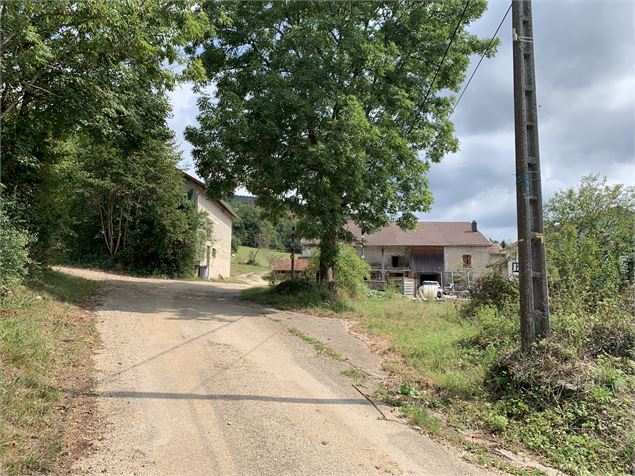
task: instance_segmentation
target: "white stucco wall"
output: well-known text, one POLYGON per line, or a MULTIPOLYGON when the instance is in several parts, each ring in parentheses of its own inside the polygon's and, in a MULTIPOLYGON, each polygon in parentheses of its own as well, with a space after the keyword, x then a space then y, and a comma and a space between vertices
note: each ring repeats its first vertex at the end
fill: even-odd
POLYGON ((488 263, 490 258, 489 251, 489 247, 485 246, 446 246, 444 249, 444 256, 445 272, 471 272, 473 277, 478 277, 485 272, 488 263), (463 258, 465 254, 472 255, 471 268, 464 267, 463 258))
MULTIPOLYGON (((216 202, 210 200, 203 195, 198 194, 197 198, 199 211, 205 211, 213 222, 213 242, 210 246, 217 251, 210 255, 209 274, 209 279, 214 279, 220 277, 226 278, 230 277, 231 259, 232 219, 226 211, 216 202)), ((207 265, 206 261, 202 261, 200 265, 207 265)))
MULTIPOLYGON (((213 242, 206 243, 210 247, 209 268, 208 278, 215 279, 220 277, 225 278, 230 277, 231 263, 232 218, 218 202, 209 199, 188 181, 186 185, 188 192, 192 193, 191 199, 196 203, 198 211, 205 212, 211 220, 213 224, 213 242)), ((207 265, 207 259, 204 252, 199 265, 207 265)))

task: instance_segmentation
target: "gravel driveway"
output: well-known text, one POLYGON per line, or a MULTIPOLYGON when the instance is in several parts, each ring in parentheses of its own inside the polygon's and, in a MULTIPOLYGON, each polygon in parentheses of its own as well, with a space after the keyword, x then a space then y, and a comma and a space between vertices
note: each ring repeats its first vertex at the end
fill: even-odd
POLYGON ((447 448, 418 433, 384 408, 389 420, 382 420, 378 411, 339 373, 353 365, 379 376, 378 360, 363 341, 349 334, 346 321, 272 311, 236 300, 242 285, 129 278, 92 271, 66 268, 62 270, 86 278, 108 281, 98 309, 97 322, 102 344, 95 357, 97 379, 96 398, 102 432, 89 454, 75 465, 74 473, 131 475, 332 474, 385 474, 450 475, 485 474, 484 470, 462 461, 458 450, 447 448), (324 340, 351 360, 343 363, 320 355, 308 344, 287 331, 290 326, 324 340))

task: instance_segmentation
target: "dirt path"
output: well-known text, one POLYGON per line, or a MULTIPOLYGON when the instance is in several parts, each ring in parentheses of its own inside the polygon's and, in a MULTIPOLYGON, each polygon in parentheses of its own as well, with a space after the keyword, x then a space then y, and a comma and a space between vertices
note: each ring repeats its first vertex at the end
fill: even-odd
POLYGON ((351 386, 351 380, 339 373, 352 365, 318 355, 310 345, 287 331, 290 326, 321 336, 358 366, 378 374, 378 359, 367 350, 366 344, 347 333, 345 321, 319 319, 267 310, 235 300, 241 285, 125 278, 92 271, 65 270, 90 279, 109 280, 98 313, 98 328, 103 344, 96 357, 98 386, 96 390, 97 408, 105 428, 92 453, 77 463, 73 472, 93 474, 153 474, 170 475, 219 474, 375 474, 460 475, 486 473, 464 462, 456 450, 447 448, 415 432, 387 411, 389 422, 378 418, 380 413, 351 386))
POLYGON ((269 282, 262 277, 269 273, 265 272, 253 272, 251 273, 241 274, 234 277, 234 279, 244 282, 246 284, 253 286, 266 286, 269 282))

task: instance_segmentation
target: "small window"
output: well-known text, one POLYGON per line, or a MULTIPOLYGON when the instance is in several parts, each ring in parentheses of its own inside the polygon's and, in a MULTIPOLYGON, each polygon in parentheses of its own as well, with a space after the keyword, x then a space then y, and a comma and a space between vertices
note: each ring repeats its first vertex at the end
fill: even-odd
POLYGON ((215 258, 216 256, 216 248, 212 248, 212 257, 215 258))
POLYGON ((472 256, 468 254, 464 254, 462 258, 463 258, 463 266, 466 267, 471 267, 472 265, 472 256))
POLYGON ((398 267, 399 265, 399 256, 393 256, 391 257, 392 261, 392 267, 398 267))

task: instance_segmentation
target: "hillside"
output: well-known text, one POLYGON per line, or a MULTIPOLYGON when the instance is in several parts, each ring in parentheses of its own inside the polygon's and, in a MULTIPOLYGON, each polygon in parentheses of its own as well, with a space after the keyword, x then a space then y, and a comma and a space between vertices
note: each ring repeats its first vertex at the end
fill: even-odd
POLYGON ((272 262, 277 259, 284 259, 289 257, 289 253, 282 251, 263 248, 259 249, 245 246, 240 246, 237 252, 232 256, 231 273, 232 277, 244 274, 253 273, 268 273, 271 269, 272 262), (254 259, 255 255, 255 263, 249 262, 254 259))

